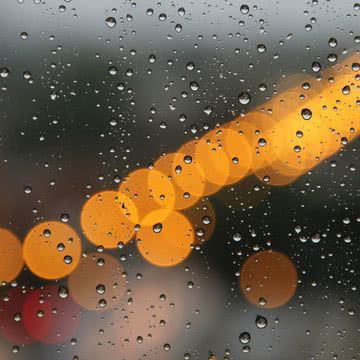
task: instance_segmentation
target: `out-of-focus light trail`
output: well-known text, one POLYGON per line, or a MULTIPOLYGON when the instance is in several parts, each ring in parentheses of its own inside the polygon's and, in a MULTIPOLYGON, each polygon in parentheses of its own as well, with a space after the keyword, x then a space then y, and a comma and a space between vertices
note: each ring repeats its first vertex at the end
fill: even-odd
MULTIPOLYGON (((360 134, 360 72, 359 55, 356 54, 322 73, 322 80, 308 79, 295 87, 275 96, 266 103, 226 124, 217 126, 199 139, 193 140, 181 146, 177 152, 160 157, 153 166, 146 169, 137 169, 124 178, 117 191, 105 191, 92 195, 85 203, 81 212, 80 221, 83 232, 90 242, 105 249, 112 249, 125 246, 135 235, 137 247, 142 257, 153 265, 164 267, 177 265, 189 256, 193 248, 205 242, 211 236, 215 226, 215 214, 207 197, 225 187, 239 181, 252 174, 270 185, 288 185, 354 140, 360 134)), ((0 229, 2 238, 0 256, 0 279, 4 284, 15 280, 23 266, 23 261, 34 274, 43 279, 54 280, 69 276, 70 294, 77 304, 89 310, 111 309, 122 295, 124 290, 123 268, 116 259, 106 254, 89 254, 81 256, 81 239, 71 226, 57 221, 49 221, 38 224, 27 233, 22 247, 15 235, 4 229, 0 229)), ((288 257, 278 252, 270 250, 252 255, 245 263, 240 274, 240 287, 247 299, 256 306, 264 296, 264 306, 270 308, 284 305, 295 293, 297 282, 297 270, 288 257)), ((49 337, 45 334, 47 327, 57 317, 50 317, 42 325, 42 334, 28 320, 26 331, 17 325, 10 325, 7 317, 3 315, 0 330, 10 339, 20 339, 24 343, 36 339, 56 343, 56 334, 49 337)), ((38 294, 34 292, 12 292, 10 296, 22 298, 19 304, 28 304, 28 318, 34 317, 32 302, 37 302, 38 294)), ((0 306, 0 311, 6 313, 9 305, 5 303, 0 306)), ((54 293, 54 289, 47 288, 41 292, 54 293)))

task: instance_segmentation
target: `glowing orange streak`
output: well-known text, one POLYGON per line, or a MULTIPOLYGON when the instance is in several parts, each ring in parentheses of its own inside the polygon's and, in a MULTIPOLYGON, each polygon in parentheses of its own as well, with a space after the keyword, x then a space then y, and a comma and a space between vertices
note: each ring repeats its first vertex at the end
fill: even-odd
MULTIPOLYGON (((307 91, 304 85, 301 89, 293 88, 273 98, 262 106, 249 113, 207 133, 199 140, 195 140, 182 146, 177 153, 162 160, 161 169, 169 169, 170 173, 163 173, 155 168, 137 170, 131 174, 120 184, 119 195, 128 197, 137 211, 129 212, 130 206, 122 206, 121 210, 126 212, 126 216, 135 224, 134 214, 139 215, 139 224, 143 227, 154 227, 155 223, 146 223, 145 219, 153 219, 152 213, 167 209, 160 214, 168 214, 167 218, 156 220, 168 222, 168 226, 175 232, 182 233, 181 222, 172 222, 171 219, 178 219, 173 209, 184 209, 194 204, 194 200, 214 193, 223 187, 238 181, 253 173, 272 185, 284 185, 293 182, 300 176, 336 152, 359 135, 360 116, 357 112, 359 108, 359 86, 355 83, 360 80, 360 65, 354 61, 359 57, 358 53, 323 74, 329 83, 323 85, 315 80, 308 81, 315 83, 307 91), (184 169, 179 176, 179 166, 184 169), (188 200, 182 199, 185 195, 188 200)), ((144 247, 146 239, 141 239, 144 247)), ((97 224, 101 229, 103 224, 97 224)))

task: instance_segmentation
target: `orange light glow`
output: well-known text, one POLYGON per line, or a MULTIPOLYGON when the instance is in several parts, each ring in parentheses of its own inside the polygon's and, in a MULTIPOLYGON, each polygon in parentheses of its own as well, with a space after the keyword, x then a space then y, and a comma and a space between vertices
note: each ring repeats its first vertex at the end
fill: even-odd
POLYGON ((161 157, 154 163, 154 168, 164 174, 172 183, 174 187, 175 202, 174 207, 176 209, 184 209, 191 206, 197 202, 202 194, 198 194, 199 189, 204 188, 204 183, 200 181, 198 177, 194 174, 193 170, 189 170, 188 164, 185 164, 183 159, 179 161, 179 153, 172 153, 161 157))
POLYGON ((146 215, 155 210, 163 208, 168 209, 173 209, 175 205, 175 190, 170 180, 162 173, 154 169, 139 169, 129 174, 120 185, 119 190, 119 195, 124 195, 131 199, 134 205, 137 209, 137 216, 135 217, 130 214, 129 219, 135 224, 138 222, 143 222, 146 215))
POLYGON ((17 236, 8 230, 0 227, 0 282, 10 282, 18 276, 22 269, 24 264, 22 253, 22 245, 17 236))
POLYGON ((139 251, 144 258, 151 263, 158 266, 173 266, 185 260, 192 250, 191 246, 194 242, 194 233, 192 225, 188 219, 182 214, 176 211, 162 210, 158 210, 149 214, 145 220, 146 225, 142 225, 140 230, 136 233, 137 241, 137 246, 139 251))
POLYGON ((176 167, 179 163, 184 162, 185 158, 191 157, 191 163, 186 165, 184 169, 184 174, 181 173, 174 175, 174 179, 178 186, 182 188, 182 191, 188 191, 189 188, 192 189, 192 193, 199 197, 203 196, 207 196, 216 193, 220 189, 222 185, 213 183, 207 180, 204 170, 201 167, 196 155, 197 147, 198 149, 199 140, 193 140, 186 143, 180 147, 176 154, 174 162, 175 166, 175 173, 176 171, 176 167), (191 173, 192 177, 188 177, 191 173))
POLYGON ((240 287, 244 295, 248 301, 255 305, 267 308, 274 308, 279 307, 287 303, 293 296, 297 287, 297 272, 295 267, 291 260, 285 255, 279 252, 271 250, 266 250, 252 255, 247 259, 241 269, 240 278, 240 287))
POLYGON ((96 245, 101 245, 107 248, 115 248, 121 242, 125 244, 130 241, 134 234, 134 223, 129 220, 130 213, 134 221, 136 219, 137 209, 130 200, 123 195, 114 191, 103 191, 93 195, 84 205, 81 214, 81 225, 85 234, 90 241, 96 245))
POLYGON ((222 186, 226 185, 230 179, 231 165, 231 160, 225 150, 222 143, 222 129, 218 128, 207 133, 200 139, 196 147, 195 155, 195 159, 202 170, 207 181, 214 184, 222 186))
POLYGON ((23 250, 24 258, 27 266, 32 272, 41 278, 48 279, 58 279, 69 275, 76 267, 79 261, 81 253, 81 241, 77 234, 69 225, 55 221, 41 223, 32 228, 28 233, 24 241, 23 250))

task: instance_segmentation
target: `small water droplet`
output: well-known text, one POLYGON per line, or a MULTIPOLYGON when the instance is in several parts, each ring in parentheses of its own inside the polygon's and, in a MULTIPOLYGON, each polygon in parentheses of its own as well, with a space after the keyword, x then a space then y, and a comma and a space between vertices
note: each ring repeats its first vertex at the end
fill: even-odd
POLYGON ((107 17, 105 21, 107 26, 110 28, 111 28, 115 27, 116 23, 116 19, 113 17, 107 17))

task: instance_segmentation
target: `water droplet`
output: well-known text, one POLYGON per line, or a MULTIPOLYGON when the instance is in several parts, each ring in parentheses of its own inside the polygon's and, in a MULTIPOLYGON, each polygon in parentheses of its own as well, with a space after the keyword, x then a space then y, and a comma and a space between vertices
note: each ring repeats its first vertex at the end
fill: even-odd
POLYGON ((117 68, 115 66, 111 66, 108 71, 109 71, 109 74, 114 76, 115 75, 117 74, 117 68))
POLYGON ((239 337, 239 341, 243 344, 246 344, 250 342, 251 338, 250 334, 247 332, 242 332, 239 337))
POLYGON ((202 217, 202 223, 206 225, 209 225, 211 222, 211 218, 209 216, 206 216, 202 217))
POLYGON ((233 234, 233 239, 235 242, 239 242, 241 240, 241 236, 240 233, 237 233, 233 234))
POLYGON ((105 293, 105 285, 101 284, 98 284, 96 287, 96 292, 101 295, 105 293))
POLYGON ((256 326, 261 329, 265 328, 267 325, 267 319, 264 317, 260 315, 259 314, 256 318, 256 326))
POLYGON ((181 16, 184 16, 185 14, 185 9, 182 7, 180 7, 177 12, 179 12, 177 13, 181 16))
POLYGON ((62 286, 59 286, 58 292, 59 298, 60 296, 63 300, 64 299, 68 297, 68 290, 65 286, 61 285, 62 286))
POLYGON ((329 46, 333 48, 337 46, 337 40, 334 38, 330 38, 328 42, 329 46))
POLYGON ((191 90, 196 91, 199 89, 199 86, 197 82, 193 81, 190 83, 190 86, 191 90))
POLYGON ((0 75, 3 79, 4 78, 8 77, 9 73, 9 70, 6 68, 4 67, 0 69, 0 75))
POLYGON ((73 259, 72 258, 70 255, 66 255, 65 257, 64 255, 64 263, 67 264, 71 264, 73 259))
POLYGON ((249 11, 249 6, 245 4, 243 4, 242 6, 241 4, 240 11, 242 14, 247 14, 249 11))
POLYGON ((321 70, 321 66, 319 62, 313 62, 312 65, 312 70, 315 72, 319 72, 321 70))
POLYGON ((138 336, 136 340, 138 344, 141 344, 143 342, 143 338, 140 336, 138 336))
POLYGON ((266 46, 264 44, 261 44, 257 45, 257 51, 260 53, 262 53, 266 51, 266 46))
POLYGON ((246 92, 242 92, 239 96, 238 98, 239 102, 243 105, 246 105, 250 103, 251 99, 251 98, 250 94, 246 92))
POLYGON ((350 91, 350 86, 347 85, 342 88, 342 93, 345 95, 349 95, 350 91))
POLYGON ((60 220, 65 223, 66 223, 68 222, 70 218, 69 214, 65 213, 62 213, 60 217, 60 220))
POLYGON ((310 109, 306 108, 305 108, 301 110, 301 115, 304 120, 310 120, 312 116, 312 111, 310 109))
POLYGON ((261 138, 258 140, 258 145, 261 147, 267 146, 265 145, 267 144, 266 139, 262 138, 261 138))
POLYGON ((162 230, 162 225, 161 223, 157 223, 153 225, 153 231, 156 233, 160 233, 162 230))
POLYGON ((195 64, 193 62, 189 62, 188 64, 187 62, 186 68, 191 71, 195 68, 195 64))
POLYGON ((51 236, 51 232, 50 229, 44 229, 43 233, 44 237, 45 237, 49 238, 51 236))
POLYGON ((105 308, 107 305, 107 301, 104 299, 100 299, 98 302, 98 306, 101 308, 105 308))
POLYGON ((107 17, 105 21, 107 26, 110 28, 111 28, 115 27, 116 23, 116 19, 113 17, 107 17))

